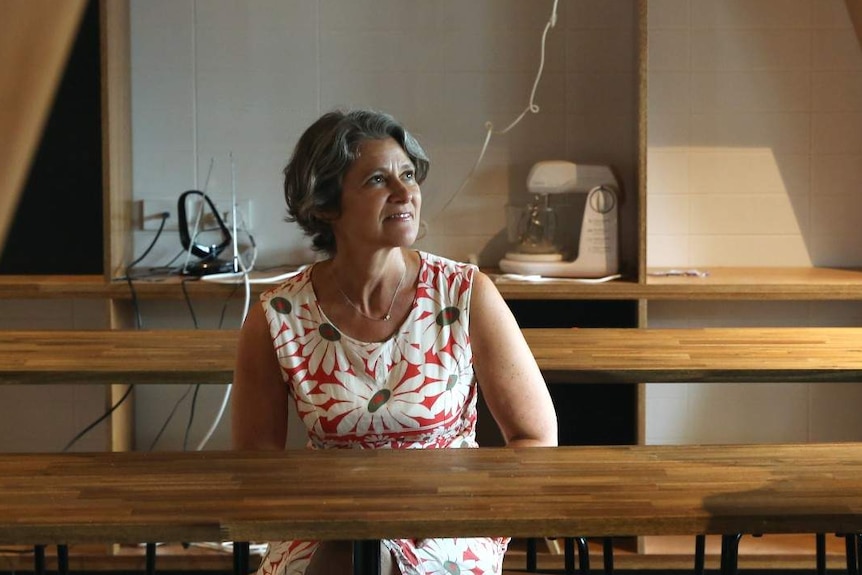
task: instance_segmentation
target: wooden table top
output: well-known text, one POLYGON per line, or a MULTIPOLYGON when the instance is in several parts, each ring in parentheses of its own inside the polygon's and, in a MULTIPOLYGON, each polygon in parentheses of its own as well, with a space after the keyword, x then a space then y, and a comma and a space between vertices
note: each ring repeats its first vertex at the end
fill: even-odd
POLYGON ((429 450, 346 450, 255 453, 224 452, 0 454, 0 544, 178 541, 263 541, 282 538, 365 539, 408 537, 506 535, 518 537, 574 535, 589 536, 669 535, 736 533, 811 533, 862 532, 862 443, 790 445, 567 447, 522 449, 493 448, 429 450))
MULTIPOLYGON (((642 329, 591 328, 587 329, 528 329, 522 330, 540 367, 549 375, 549 381, 576 383, 720 382, 862 382, 862 328, 746 328, 642 329)), ((5 331, 0 331, 0 383, 230 383, 232 375, 238 330, 46 331, 5 331)))

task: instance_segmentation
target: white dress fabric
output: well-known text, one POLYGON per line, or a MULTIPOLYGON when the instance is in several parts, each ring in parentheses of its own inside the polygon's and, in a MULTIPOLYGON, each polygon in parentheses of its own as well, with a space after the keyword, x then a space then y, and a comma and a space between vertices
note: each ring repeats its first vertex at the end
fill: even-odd
MULTIPOLYGON (((408 316, 390 339, 382 342, 362 342, 341 333, 320 309, 311 282, 311 267, 261 296, 277 356, 296 408, 308 432, 309 449, 351 448, 367 449, 396 448, 477 448, 475 436, 477 391, 469 334, 469 307, 475 267, 421 252, 417 291, 408 316)), ((403 575, 487 575, 500 573, 509 538, 501 537, 447 539, 400 539, 383 541, 403 575)), ((319 543, 313 541, 286 541, 270 543, 257 574, 261 575, 303 575, 319 543)))

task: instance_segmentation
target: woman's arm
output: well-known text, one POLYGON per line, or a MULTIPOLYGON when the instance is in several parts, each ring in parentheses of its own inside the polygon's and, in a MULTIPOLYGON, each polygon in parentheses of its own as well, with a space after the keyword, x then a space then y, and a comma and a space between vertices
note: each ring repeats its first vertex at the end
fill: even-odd
POLYGON ((544 379, 513 315, 494 284, 485 274, 477 271, 475 275, 470 310, 470 337, 473 350, 474 369, 484 398, 506 441, 508 446, 557 446, 557 422, 555 410, 544 379))
POLYGON ((241 450, 283 450, 286 446, 288 393, 274 350, 263 307, 259 304, 253 305, 240 331, 231 400, 232 436, 233 449, 241 450))

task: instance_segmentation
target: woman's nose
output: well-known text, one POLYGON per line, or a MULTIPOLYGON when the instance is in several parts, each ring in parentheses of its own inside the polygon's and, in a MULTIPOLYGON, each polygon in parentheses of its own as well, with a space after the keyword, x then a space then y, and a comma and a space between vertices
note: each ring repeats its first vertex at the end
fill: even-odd
POLYGON ((408 202, 412 199, 413 187, 399 180, 396 180, 392 187, 392 196, 395 201, 402 202, 408 202))

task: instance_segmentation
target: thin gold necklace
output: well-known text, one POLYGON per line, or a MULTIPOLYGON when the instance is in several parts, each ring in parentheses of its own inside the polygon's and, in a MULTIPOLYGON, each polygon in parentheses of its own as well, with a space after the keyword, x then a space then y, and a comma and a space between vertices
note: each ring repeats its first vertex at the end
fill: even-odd
POLYGON ((396 299, 405 278, 407 270, 407 264, 405 261, 405 266, 401 276, 394 292, 386 314, 381 318, 371 316, 365 313, 358 305, 354 303, 348 295, 344 292, 340 286, 340 282, 336 274, 333 272, 336 287, 347 303, 357 312, 365 318, 375 321, 391 321, 391 315, 396 299))

